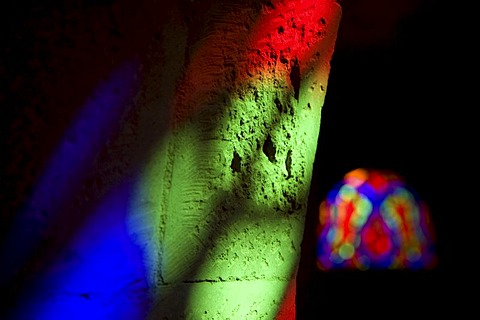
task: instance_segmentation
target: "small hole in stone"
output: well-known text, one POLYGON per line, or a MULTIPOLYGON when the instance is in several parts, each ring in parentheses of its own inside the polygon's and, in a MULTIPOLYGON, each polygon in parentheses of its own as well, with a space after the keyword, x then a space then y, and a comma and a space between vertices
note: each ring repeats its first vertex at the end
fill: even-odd
POLYGON ((274 102, 277 108, 280 113, 283 112, 283 107, 280 100, 277 98, 275 98, 274 102))
POLYGON ((263 149, 264 154, 266 155, 270 162, 274 162, 275 160, 276 149, 274 145, 270 135, 268 135, 266 141, 264 142, 263 149))
POLYGON ((294 96, 297 101, 298 101, 301 81, 300 68, 299 64, 298 59, 295 59, 291 68, 290 76, 290 80, 294 90, 294 96))
POLYGON ((285 160, 285 165, 288 175, 287 174, 287 178, 288 180, 291 176, 291 168, 292 160, 291 155, 292 157, 292 152, 290 149, 287 154, 286 161, 285 160))
POLYGON ((237 152, 235 150, 234 155, 231 164, 231 168, 233 171, 234 172, 240 172, 241 170, 241 158, 237 152))

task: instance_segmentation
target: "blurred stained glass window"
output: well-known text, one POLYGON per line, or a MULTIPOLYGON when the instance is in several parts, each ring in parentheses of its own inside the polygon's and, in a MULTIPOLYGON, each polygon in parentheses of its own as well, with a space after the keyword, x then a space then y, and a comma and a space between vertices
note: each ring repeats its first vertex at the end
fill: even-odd
POLYGON ((401 176, 391 171, 359 168, 346 174, 343 180, 336 184, 321 203, 319 209, 319 221, 317 233, 317 265, 320 270, 347 269, 367 270, 372 269, 431 269, 437 265, 437 257, 435 251, 435 234, 432 220, 427 206, 405 182, 401 176))

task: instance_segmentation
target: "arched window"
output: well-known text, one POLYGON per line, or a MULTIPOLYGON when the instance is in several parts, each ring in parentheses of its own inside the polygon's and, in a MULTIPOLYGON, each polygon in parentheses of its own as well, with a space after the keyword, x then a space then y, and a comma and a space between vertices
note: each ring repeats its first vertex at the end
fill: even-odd
POLYGON ((437 262, 433 224, 427 206, 405 182, 398 174, 388 171, 359 168, 347 173, 341 181, 330 191, 325 200, 321 202, 319 209, 319 228, 317 234, 317 267, 322 270, 343 269, 367 270, 372 269, 430 269, 436 266, 437 262))

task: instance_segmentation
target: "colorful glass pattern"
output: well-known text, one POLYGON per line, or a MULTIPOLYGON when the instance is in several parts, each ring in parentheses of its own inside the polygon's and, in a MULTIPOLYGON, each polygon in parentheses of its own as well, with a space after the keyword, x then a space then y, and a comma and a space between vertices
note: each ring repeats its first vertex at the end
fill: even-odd
POLYGON ((344 177, 330 192, 319 208, 319 225, 317 235, 317 265, 320 270, 347 269, 367 270, 372 269, 430 269, 435 267, 437 263, 437 258, 435 250, 435 234, 432 220, 427 206, 405 182, 401 176, 393 172, 384 170, 371 170, 360 168, 349 172, 344 177))

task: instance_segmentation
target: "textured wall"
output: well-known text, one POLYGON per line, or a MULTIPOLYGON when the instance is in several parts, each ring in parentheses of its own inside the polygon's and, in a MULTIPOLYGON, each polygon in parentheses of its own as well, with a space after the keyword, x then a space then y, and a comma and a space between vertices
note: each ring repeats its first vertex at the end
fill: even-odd
MULTIPOLYGON (((139 213, 132 215, 132 228, 148 219, 154 227, 150 233, 140 235, 153 265, 151 279, 156 284, 158 301, 154 313, 177 318, 180 314, 189 318, 274 318, 290 280, 294 276, 299 258, 307 200, 320 123, 320 113, 327 85, 329 67, 340 14, 338 5, 328 2, 295 1, 267 6, 244 5, 213 7, 203 19, 207 22, 190 49, 187 66, 182 76, 174 101, 174 129, 148 164, 142 184, 149 187, 139 189, 139 213), (186 297, 184 302, 176 305, 178 295, 186 297)), ((175 43, 191 34, 188 24, 184 33, 175 31, 175 43)))
MULTIPOLYGON (((51 275, 87 260, 90 252, 64 248, 83 225, 96 222, 94 213, 119 186, 127 186, 111 207, 120 212, 112 221, 124 219, 130 237, 141 248, 150 296, 154 303, 150 316, 155 319, 273 319, 278 312, 298 264, 308 195, 320 124, 320 118, 341 11, 336 1, 292 1, 179 1, 168 6, 147 2, 133 6, 123 2, 93 4, 87 1, 55 7, 43 19, 32 10, 31 29, 18 35, 13 43, 31 45, 25 69, 16 69, 9 63, 6 72, 16 76, 9 89, 26 97, 21 110, 12 108, 7 143, 12 151, 9 170, 5 181, 16 181, 12 199, 4 216, 6 251, 1 252, 11 260, 3 274, 8 285, 20 292, 35 275, 46 273, 51 275)), ((55 286, 47 299, 68 294, 55 286)), ((137 300, 143 299, 136 287, 128 287, 137 300)), ((80 297, 95 297, 90 292, 79 292, 80 297)))
POLYGON ((332 55, 340 16, 339 6, 333 2, 292 1, 260 6, 253 4, 213 5, 202 19, 200 30, 190 30, 198 17, 184 24, 169 24, 165 46, 173 50, 166 60, 181 59, 186 66, 182 74, 172 102, 174 119, 171 132, 153 154, 139 182, 141 186, 129 225, 144 245, 150 271, 150 279, 156 288, 157 304, 152 314, 172 317, 203 318, 272 319, 278 310, 290 280, 294 277, 299 259, 308 194, 320 123, 320 113, 324 100, 332 55), (197 38, 186 50, 179 43, 187 43, 197 38), (145 223, 153 227, 145 231, 145 223))

